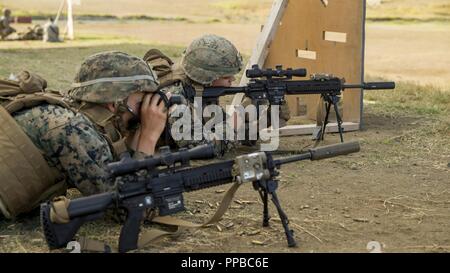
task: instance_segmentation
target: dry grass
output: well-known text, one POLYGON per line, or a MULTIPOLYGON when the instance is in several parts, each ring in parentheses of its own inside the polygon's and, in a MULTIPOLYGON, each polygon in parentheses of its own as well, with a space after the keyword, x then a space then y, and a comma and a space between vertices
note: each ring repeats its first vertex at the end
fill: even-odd
POLYGON ((447 0, 435 0, 431 1, 427 0, 384 0, 380 6, 373 7, 369 7, 367 16, 369 20, 378 21, 416 22, 431 21, 440 21, 449 22, 450 18, 450 6, 447 0))
MULTIPOLYGON (((432 85, 419 85, 409 82, 398 82, 395 90, 379 92, 365 92, 364 101, 378 111, 388 113, 395 116, 400 115, 409 115, 413 114, 425 116, 427 115, 447 117, 450 113, 450 89, 439 88, 432 85)), ((368 77, 369 80, 374 78, 368 77)), ((377 80, 384 80, 382 79, 374 79, 377 80)))
MULTIPOLYGON (((211 21, 211 22, 232 20, 237 21, 245 20, 258 21, 263 20, 271 6, 272 0, 245 1, 225 0, 215 0, 211 1, 205 0, 174 0, 169 2, 157 0, 113 0, 109 1, 99 0, 82 0, 80 6, 74 6, 74 13, 77 15, 88 15, 100 17, 116 16, 120 17, 140 15, 156 18, 186 18, 190 20, 211 21)), ((29 15, 51 15, 52 13, 56 15, 60 2, 59 0, 3 0, 2 5, 10 7, 16 10, 16 14, 29 15)))
MULTIPOLYGON (((98 41, 89 40, 85 42, 82 40, 75 43, 73 47, 57 48, 12 49, 0 51, 2 65, 0 67, 0 77, 7 77, 12 73, 17 73, 23 70, 28 70, 39 74, 48 80, 50 89, 64 89, 70 86, 78 66, 84 58, 92 54, 102 51, 117 50, 122 51, 142 57, 149 48, 159 48, 173 58, 179 57, 183 49, 181 47, 150 44, 131 44, 127 43, 123 40, 117 40, 123 43, 104 45, 102 40, 98 41), (94 41, 94 45, 90 44, 94 41)), ((42 45, 42 42, 33 42, 32 45, 42 45)))
MULTIPOLYGON (((109 1, 99 0, 82 0, 81 5, 74 7, 75 14, 99 18, 107 18, 112 16, 123 17, 129 16, 159 19, 173 18, 213 22, 224 21, 244 21, 263 22, 271 7, 273 0, 260 0, 256 1, 250 0, 193 0, 189 1, 181 0, 175 0, 168 2, 157 0, 113 0, 109 1)), ((380 6, 368 6, 368 20, 373 21, 416 22, 426 22, 433 21, 450 22, 450 6, 446 0, 384 0, 380 6)), ((31 15, 39 17, 45 17, 49 15, 55 15, 60 4, 60 0, 3 0, 1 6, 7 6, 16 10, 16 15, 31 15)))

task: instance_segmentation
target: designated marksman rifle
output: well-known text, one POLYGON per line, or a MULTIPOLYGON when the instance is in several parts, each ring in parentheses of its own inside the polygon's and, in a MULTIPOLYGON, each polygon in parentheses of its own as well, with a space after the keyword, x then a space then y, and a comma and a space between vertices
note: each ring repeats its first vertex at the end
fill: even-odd
POLYGON ((160 216, 170 215, 184 210, 183 193, 198 190, 229 183, 236 181, 240 183, 252 182, 254 189, 258 191, 263 201, 263 226, 269 226, 268 195, 270 195, 279 215, 287 237, 288 244, 291 248, 296 245, 293 234, 288 225, 288 218, 282 209, 276 192, 278 185, 278 170, 282 165, 303 160, 318 160, 356 152, 360 150, 358 141, 339 144, 310 149, 304 153, 280 159, 274 159, 270 153, 262 152, 243 155, 231 160, 206 165, 199 167, 189 167, 189 161, 214 156, 214 148, 210 145, 204 145, 188 150, 181 150, 173 153, 166 149, 158 156, 137 160, 125 158, 118 162, 107 165, 111 179, 115 180, 121 177, 127 177, 126 182, 119 182, 115 191, 80 198, 69 201, 61 208, 61 204, 56 201, 41 204, 41 222, 46 240, 50 249, 63 248, 73 239, 79 229, 85 222, 92 221, 102 218, 108 209, 124 209, 126 213, 126 219, 121 231, 119 241, 119 252, 126 252, 137 248, 141 222, 147 209, 157 209, 160 216))
POLYGON ((285 102, 285 95, 297 95, 320 94, 325 104, 326 113, 318 139, 323 140, 327 124, 329 123, 329 116, 332 105, 333 106, 336 116, 341 142, 344 142, 343 137, 342 118, 338 108, 338 104, 341 98, 342 91, 349 89, 357 89, 372 90, 391 89, 395 88, 395 82, 372 82, 357 84, 345 84, 345 80, 328 74, 312 74, 310 80, 292 80, 293 77, 305 77, 307 73, 306 69, 293 69, 289 68, 285 70, 281 66, 277 66, 275 70, 271 69, 260 69, 257 64, 246 71, 246 77, 252 80, 245 86, 237 87, 205 87, 202 93, 202 98, 205 103, 218 103, 218 98, 227 95, 234 95, 238 93, 243 93, 255 103, 257 108, 263 101, 268 101, 270 105, 280 105, 285 102))

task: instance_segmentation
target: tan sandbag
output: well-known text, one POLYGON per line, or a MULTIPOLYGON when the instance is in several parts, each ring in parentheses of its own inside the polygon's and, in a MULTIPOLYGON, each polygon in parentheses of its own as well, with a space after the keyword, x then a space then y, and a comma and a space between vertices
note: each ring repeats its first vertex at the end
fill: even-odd
POLYGON ((151 65, 152 70, 156 72, 156 73, 159 79, 160 78, 166 75, 171 72, 171 68, 174 63, 171 59, 159 50, 157 49, 150 49, 144 56, 143 60, 148 63, 150 67, 151 65))
POLYGON ((22 71, 17 75, 18 81, 15 81, 0 79, 0 100, 8 100, 8 97, 12 97, 16 96, 20 94, 28 94, 38 92, 44 92, 47 87, 47 83, 45 79, 36 74, 26 71, 22 71))
POLYGON ((181 70, 181 67, 173 62, 169 57, 157 49, 151 49, 144 55, 143 59, 152 69, 156 74, 160 83, 160 88, 162 88, 171 85, 176 82, 180 81, 184 81, 186 78, 184 71, 181 70))
POLYGON ((26 93, 32 93, 44 91, 47 87, 47 83, 45 79, 36 74, 31 73, 27 71, 21 71, 18 75, 19 85, 22 91, 26 93))
POLYGON ((58 105, 65 108, 72 109, 68 105, 63 99, 60 95, 47 92, 46 93, 40 92, 30 94, 22 94, 13 98, 11 101, 2 104, 3 107, 11 114, 21 110, 31 108, 35 106, 39 105, 43 103, 46 103, 54 105, 58 105))
MULTIPOLYGON (((6 218, 13 218, 21 213, 28 212, 39 204, 39 199, 43 196, 53 196, 47 191, 51 188, 55 189, 55 183, 57 180, 57 173, 48 166, 48 164, 39 150, 22 130, 8 112, 4 108, 0 106, 0 203, 0 209, 6 218)), ((59 185, 57 191, 61 192, 59 185)))
POLYGON ((4 99, 8 99, 5 97, 10 96, 15 96, 21 93, 22 93, 21 89, 18 82, 14 81, 0 79, 0 100, 4 99))

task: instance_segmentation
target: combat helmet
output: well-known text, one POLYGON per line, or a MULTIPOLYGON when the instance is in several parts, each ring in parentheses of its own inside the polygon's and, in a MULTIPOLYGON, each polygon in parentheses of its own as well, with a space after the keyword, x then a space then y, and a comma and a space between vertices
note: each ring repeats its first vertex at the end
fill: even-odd
POLYGON ((222 77, 232 76, 240 72, 242 68, 242 57, 234 45, 225 38, 214 35, 205 35, 193 41, 188 47, 182 57, 181 66, 184 71, 189 78, 196 82, 206 86, 210 85, 213 81, 222 77))
POLYGON ((68 96, 74 100, 95 103, 112 103, 122 101, 132 94, 138 92, 152 92, 156 91, 159 84, 156 76, 148 65, 142 59, 122 52, 114 51, 108 51, 95 54, 87 58, 81 65, 76 75, 70 90, 68 92, 68 96))

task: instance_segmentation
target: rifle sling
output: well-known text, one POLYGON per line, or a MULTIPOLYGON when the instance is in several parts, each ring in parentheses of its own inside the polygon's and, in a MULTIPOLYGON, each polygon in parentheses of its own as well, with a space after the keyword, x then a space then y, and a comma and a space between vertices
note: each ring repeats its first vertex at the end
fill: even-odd
MULTIPOLYGON (((241 183, 235 182, 229 189, 224 196, 219 206, 213 216, 208 220, 202 224, 197 224, 184 220, 169 216, 159 216, 155 217, 150 221, 156 223, 175 227, 175 231, 164 231, 156 229, 150 229, 142 233, 138 241, 138 249, 142 249, 151 243, 165 236, 175 236, 185 229, 190 228, 200 228, 207 227, 212 224, 216 223, 221 220, 222 217, 225 213, 230 205, 233 198, 241 183)), ((80 251, 99 252, 117 252, 117 250, 110 247, 106 244, 102 242, 84 237, 79 237, 80 251)))

